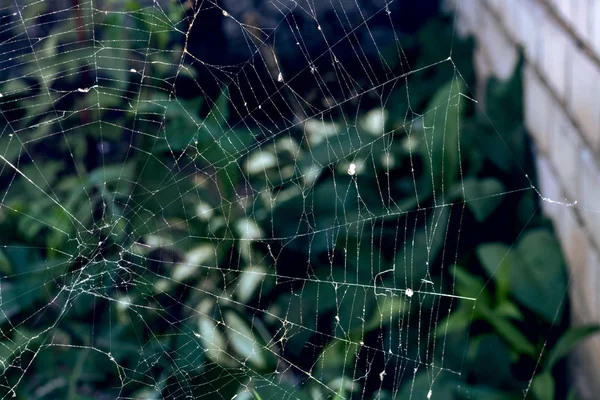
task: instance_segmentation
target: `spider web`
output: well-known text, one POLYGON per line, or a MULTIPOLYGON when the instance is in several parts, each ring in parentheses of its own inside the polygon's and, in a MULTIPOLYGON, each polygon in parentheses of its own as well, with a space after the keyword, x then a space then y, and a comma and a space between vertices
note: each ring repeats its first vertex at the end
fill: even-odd
POLYGON ((479 295, 459 295, 453 279, 461 245, 461 225, 467 205, 524 191, 538 192, 530 182, 517 190, 470 196, 464 180, 459 128, 461 109, 477 105, 449 47, 445 56, 422 65, 411 65, 398 24, 399 2, 331 1, 212 2, 24 1, 0 2, 0 146, 3 218, 19 217, 2 244, 0 388, 4 397, 52 398, 60 390, 95 398, 417 398, 424 387, 427 398, 445 398, 448 387, 460 387, 462 363, 447 361, 450 351, 464 358, 464 338, 453 342, 446 333, 448 311, 460 301, 474 311, 479 295), (450 77, 447 87, 420 88, 413 85, 426 75, 445 74, 450 77), (425 113, 418 107, 420 91, 441 93, 425 113), (217 25, 231 36, 229 44, 219 40, 217 25), (230 53, 226 61, 218 57, 223 47, 230 53), (69 376, 53 370, 58 364, 69 376))

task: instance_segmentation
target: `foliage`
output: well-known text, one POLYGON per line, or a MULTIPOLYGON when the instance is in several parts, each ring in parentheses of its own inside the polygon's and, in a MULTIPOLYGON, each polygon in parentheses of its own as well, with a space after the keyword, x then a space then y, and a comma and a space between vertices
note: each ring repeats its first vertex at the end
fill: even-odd
MULTIPOLYGON (((471 40, 451 39, 451 20, 441 16, 401 42, 416 71, 445 58, 452 45, 454 60, 410 74, 391 93, 385 109, 360 110, 359 124, 352 125, 325 113, 279 135, 265 136, 259 128, 235 123, 227 86, 216 98, 174 98, 166 86, 147 86, 132 96, 138 74, 126 72, 133 60, 141 62, 135 44, 123 54, 65 56, 56 52, 56 43, 47 42, 48 64, 34 66, 49 76, 80 68, 91 59, 129 62, 100 69, 106 90, 81 93, 77 104, 99 104, 90 118, 101 122, 88 127, 80 120, 60 117, 64 136, 51 135, 56 117, 48 107, 9 93, 27 82, 15 81, 1 91, 18 105, 23 130, 18 139, 0 135, 0 155, 19 170, 3 167, 0 177, 7 186, 1 222, 2 318, 1 352, 3 387, 14 386, 25 368, 27 379, 19 385, 18 397, 32 398, 47 381, 56 381, 55 398, 97 398, 101 395, 142 398, 197 396, 216 390, 224 398, 334 398, 427 398, 432 391, 438 399, 523 399, 523 392, 539 400, 566 398, 565 371, 560 361, 582 339, 597 331, 599 327, 567 328, 566 270, 550 222, 539 213, 539 199, 529 187, 533 178, 521 113, 521 69, 508 82, 489 81, 483 115, 466 96, 474 85, 471 40), (92 159, 99 146, 112 148, 102 161, 92 159), (351 163, 357 167, 356 176, 346 173, 351 163), (394 373, 397 366, 409 373, 394 373), (53 153, 42 157, 44 147, 53 153)), ((136 20, 141 32, 157 30, 156 47, 163 48, 172 40, 161 27, 162 16, 143 9, 136 20)), ((145 73, 168 82, 180 60, 161 53, 145 73)), ((116 13, 97 34, 100 41, 117 37, 124 22, 116 13)), ((194 79, 194 71, 186 68, 178 79, 194 79)), ((62 85, 77 85, 66 77, 62 85)))

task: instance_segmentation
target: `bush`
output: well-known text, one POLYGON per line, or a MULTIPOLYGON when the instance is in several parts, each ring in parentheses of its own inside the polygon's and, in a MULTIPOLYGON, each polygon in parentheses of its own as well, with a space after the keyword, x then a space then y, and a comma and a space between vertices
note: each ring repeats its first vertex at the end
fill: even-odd
MULTIPOLYGON (((247 63, 238 68, 208 66, 199 59, 200 49, 181 53, 185 43, 170 21, 196 22, 193 9, 164 9, 127 2, 124 12, 94 13, 94 46, 77 46, 90 9, 62 20, 55 12, 39 49, 18 51, 21 67, 10 64, 11 75, 0 87, 0 108, 7 122, 0 138, 3 189, 1 224, 1 369, 3 393, 28 398, 184 398, 212 397, 233 398, 415 398, 556 399, 566 397, 569 389, 561 360, 578 340, 596 331, 596 326, 568 330, 566 270, 550 222, 542 215, 522 115, 521 64, 508 82, 488 81, 485 114, 473 102, 472 40, 453 37, 452 17, 433 17, 417 31, 387 31, 381 36, 400 35, 373 48, 363 61, 372 62, 383 54, 389 59, 374 77, 367 73, 330 97, 314 92, 314 77, 344 71, 335 65, 283 65, 279 83, 272 82, 273 67, 260 32, 254 32, 261 64, 247 63), (281 89, 295 67, 304 74, 281 89), (367 87, 359 96, 353 89, 367 87)), ((317 88, 325 94, 332 85, 324 82, 317 88)), ((41 7, 23 11, 44 16, 41 7)), ((207 45, 195 40, 190 49, 207 45)))

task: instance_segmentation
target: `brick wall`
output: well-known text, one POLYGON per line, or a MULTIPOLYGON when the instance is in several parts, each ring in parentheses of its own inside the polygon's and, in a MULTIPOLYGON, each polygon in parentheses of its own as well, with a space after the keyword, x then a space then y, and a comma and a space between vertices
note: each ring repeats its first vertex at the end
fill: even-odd
MULTIPOLYGON (((573 324, 580 324, 600 321, 600 53, 600 0, 450 0, 446 3, 458 12, 457 27, 459 34, 473 33, 477 40, 476 66, 481 83, 492 74, 502 78, 508 77, 512 71, 518 56, 517 47, 522 46, 526 59, 524 86, 526 126, 534 138, 540 191, 543 197, 564 202, 577 201, 577 206, 571 207, 543 201, 544 212, 554 221, 570 270, 570 289, 573 324)), ((599 399, 600 387, 600 337, 595 337, 583 344, 571 359, 573 379, 581 397, 585 399, 599 399)))

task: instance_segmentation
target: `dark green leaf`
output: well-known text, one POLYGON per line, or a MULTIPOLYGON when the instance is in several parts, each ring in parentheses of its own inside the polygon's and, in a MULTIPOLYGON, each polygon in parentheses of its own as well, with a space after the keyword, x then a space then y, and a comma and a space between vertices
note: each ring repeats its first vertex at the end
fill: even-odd
POLYGON ((264 370, 273 364, 273 354, 266 348, 265 344, 259 336, 249 327, 248 323, 234 312, 229 311, 224 313, 224 318, 226 325, 226 333, 229 339, 229 342, 239 357, 239 361, 243 363, 248 362, 255 368, 259 370, 264 370))
POLYGON ((338 373, 346 368, 355 364, 357 356, 360 350, 360 346, 357 342, 333 339, 328 344, 319 356, 319 361, 317 364, 317 376, 321 376, 325 377, 333 373, 338 373))
POLYGON ((515 298, 549 322, 560 321, 562 317, 567 289, 567 280, 565 266, 559 244, 549 231, 542 229, 535 229, 527 232, 520 240, 518 246, 519 257, 523 262, 511 268, 512 293, 515 298))
POLYGON ((509 247, 502 243, 488 242, 480 245, 475 249, 480 262, 489 276, 494 278, 499 269, 510 269, 510 265, 515 263, 512 259, 512 255, 509 247))
POLYGON ((555 315, 558 320, 562 317, 563 305, 563 299, 566 293, 566 275, 560 247, 552 235, 544 229, 526 231, 516 247, 512 249, 502 243, 487 243, 477 247, 477 256, 488 274, 497 282, 504 274, 505 269, 510 270, 510 291, 513 297, 549 322, 553 322, 555 315))
POLYGON ((436 192, 446 188, 450 188, 457 177, 460 159, 458 155, 459 137, 459 120, 462 112, 464 100, 461 94, 464 89, 460 80, 454 78, 438 90, 430 102, 423 118, 424 130, 424 142, 420 144, 421 154, 425 168, 424 174, 431 182, 436 192))
POLYGON ((535 348, 525 336, 509 321, 503 318, 485 306, 478 306, 477 311, 494 329, 500 336, 504 340, 516 350, 522 353, 532 356, 535 354, 535 348))
MULTIPOLYGON (((304 392, 302 386, 299 384, 293 386, 286 382, 276 376, 272 379, 258 377, 252 380, 254 388, 252 392, 255 398, 264 400, 287 399, 293 398, 295 400, 309 400, 312 398, 304 392)), ((329 392, 326 394, 330 395, 333 393, 329 392)))
POLYGON ((383 296, 377 296, 377 305, 376 312, 368 313, 373 317, 365 324, 364 331, 368 332, 381 326, 386 326, 392 323, 406 313, 410 311, 410 305, 404 298, 391 295, 387 295, 383 296))
POLYGON ((441 336, 458 332, 468 328, 472 321, 473 312, 466 307, 462 307, 453 312, 447 317, 439 323, 436 332, 436 336, 441 336))
POLYGON ((177 368, 183 371, 189 371, 195 373, 201 372, 206 361, 204 348, 201 339, 197 337, 193 324, 184 324, 177 332, 175 339, 175 351, 173 352, 171 357, 177 366, 177 368))
POLYGON ((400 390, 399 399, 426 399, 449 400, 454 400, 457 392, 458 382, 454 380, 446 373, 437 373, 433 374, 425 372, 420 372, 411 379, 406 381, 400 390))
POLYGON ((211 359, 218 364, 224 367, 233 367, 237 364, 228 353, 227 348, 227 339, 214 320, 207 316, 200 316, 198 323, 198 332, 202 343, 202 347, 211 359))
POLYGON ((508 300, 501 303, 493 310, 501 316, 517 320, 523 320, 523 315, 521 311, 516 304, 508 300))
POLYGON ((502 341, 496 334, 487 334, 478 338, 479 340, 472 342, 476 348, 471 363, 471 371, 476 382, 494 387, 503 387, 511 383, 515 380, 511 373, 511 365, 510 350, 505 341, 502 341), (485 368, 480 367, 485 364, 485 368))
POLYGON ((436 259, 443 245, 446 238, 446 232, 452 209, 449 205, 444 207, 436 208, 427 220, 423 221, 419 213, 414 221, 409 222, 409 231, 412 232, 417 224, 416 232, 413 237, 406 240, 396 255, 395 260, 396 282, 401 285, 407 285, 411 286, 420 285, 423 279, 429 280, 430 266, 436 259))
POLYGON ((461 386, 459 390, 460 390, 460 398, 466 400, 523 400, 523 396, 520 392, 513 393, 492 387, 480 385, 474 386, 461 386))
POLYGON ((492 243, 483 243, 476 248, 476 252, 481 263, 488 275, 493 278, 496 284, 496 296, 499 302, 503 303, 510 292, 511 284, 511 265, 519 265, 515 253, 511 251, 509 247, 504 244, 491 242, 492 243))
MULTIPOLYGON (((469 298, 476 298, 482 293, 484 288, 484 284, 483 280, 479 277, 475 275, 470 273, 463 268, 454 264, 451 268, 453 273, 457 289, 457 293, 461 296, 469 298)), ((478 299, 479 302, 489 303, 489 301, 485 301, 485 299, 478 299)))
POLYGON ((523 106, 522 73, 524 62, 524 58, 520 57, 519 61, 515 66, 512 76, 508 80, 503 81, 493 78, 488 81, 486 93, 486 113, 492 125, 498 132, 500 136, 506 137, 507 133, 514 131, 523 122, 523 106))
POLYGON ((542 372, 534 377, 531 385, 531 389, 537 400, 555 400, 555 383, 553 378, 550 372, 542 372))
POLYGON ((600 332, 600 325, 587 325, 585 326, 580 326, 571 328, 565 332, 554 346, 554 347, 549 350, 548 358, 546 364, 546 369, 552 369, 557 362, 568 354, 578 343, 591 336, 600 332))
MULTIPOLYGON (((213 104, 211 109, 207 117, 204 121, 208 130, 217 128, 215 127, 223 128, 225 127, 230 114, 229 105, 229 92, 226 86, 221 91, 221 92, 215 103, 213 104)), ((217 132, 213 132, 214 135, 217 132)), ((220 133, 218 136, 220 137, 220 133)))
POLYGON ((482 179, 470 178, 464 180, 463 186, 464 190, 464 198, 467 206, 473 214, 478 222, 483 222, 490 216, 501 202, 503 198, 500 194, 504 192, 504 185, 498 180, 494 178, 488 178, 482 179))

